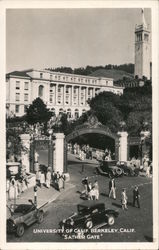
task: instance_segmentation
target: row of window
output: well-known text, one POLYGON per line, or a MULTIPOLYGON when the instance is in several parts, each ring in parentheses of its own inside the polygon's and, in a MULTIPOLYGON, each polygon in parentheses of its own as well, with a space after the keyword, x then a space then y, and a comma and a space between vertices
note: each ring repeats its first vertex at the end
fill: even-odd
MULTIPOLYGON (((59 104, 63 104, 63 97, 59 95, 57 99, 57 103, 59 104)), ((71 101, 70 96, 66 96, 65 103, 66 104, 71 104, 71 101)), ((76 105, 79 103, 78 100, 77 96, 76 98, 75 96, 73 99, 73 104, 76 105)), ((85 99, 86 98, 82 97, 81 98, 80 104, 83 105, 85 104, 85 99)), ((54 97, 53 95, 50 95, 49 102, 52 103, 53 103, 54 97)))
MULTIPOLYGON (((20 112, 20 105, 15 105, 15 112, 18 113, 20 112)), ((26 113, 27 107, 29 106, 25 105, 24 106, 24 113, 26 113)))
MULTIPOLYGON (((50 80, 66 81, 70 81, 84 83, 84 82, 86 83, 90 83, 97 84, 97 80, 95 79, 91 79, 76 77, 71 77, 58 75, 54 75, 50 74, 50 80)), ((43 73, 40 73, 40 79, 43 79, 43 73)), ((108 83, 108 80, 106 80, 106 83, 108 83)))
MULTIPOLYGON (((24 96, 24 101, 29 101, 29 94, 25 93, 24 96)), ((20 93, 16 93, 16 101, 20 101, 20 93)))
MULTIPOLYGON (((65 93, 68 94, 70 93, 71 87, 67 86, 66 85, 65 93)), ((93 89, 89 88, 88 89, 88 95, 92 95, 93 93, 93 89)), ((79 88, 74 87, 74 94, 77 94, 79 92, 79 88)), ((63 87, 59 86, 58 87, 58 92, 61 93, 63 92, 63 87)), ((81 94, 84 94, 86 89, 87 88, 83 87, 81 89, 81 94)), ((53 93, 55 92, 55 90, 51 85, 50 90, 50 92, 53 93)))
MULTIPOLYGON (((24 82, 24 90, 29 90, 29 82, 24 82)), ((16 90, 19 90, 20 88, 20 81, 16 81, 16 90)))

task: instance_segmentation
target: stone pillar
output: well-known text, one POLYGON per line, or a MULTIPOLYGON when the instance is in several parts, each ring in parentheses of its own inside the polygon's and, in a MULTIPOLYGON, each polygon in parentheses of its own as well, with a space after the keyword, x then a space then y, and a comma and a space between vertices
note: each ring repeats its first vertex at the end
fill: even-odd
POLYGON ((74 92, 74 86, 72 84, 72 88, 71 91, 72 89, 71 98, 71 103, 73 106, 73 102, 74 92))
POLYGON ((95 97, 95 88, 93 88, 93 97, 95 97))
POLYGON ((56 84, 56 88, 55 95, 56 96, 55 99, 56 100, 55 103, 57 106, 58 102, 58 88, 59 84, 56 84))
POLYGON ((29 173, 30 171, 30 158, 29 160, 30 156, 29 158, 30 148, 30 135, 28 134, 21 134, 21 141, 24 148, 24 149, 21 153, 22 166, 23 165, 24 165, 26 169, 26 172, 29 173))
POLYGON ((79 86, 79 90, 78 101, 79 106, 81 106, 81 86, 79 86))
POLYGON ((64 85, 63 90, 63 105, 65 105, 66 99, 66 85, 64 85))
POLYGON ((119 137, 119 141, 120 145, 119 146, 119 161, 127 161, 127 145, 128 147, 127 142, 128 133, 124 131, 120 132, 118 132, 119 137))
POLYGON ((57 133, 55 134, 54 134, 56 138, 55 143, 54 159, 54 170, 55 172, 59 171, 60 173, 64 172, 64 137, 65 137, 63 133, 57 133))

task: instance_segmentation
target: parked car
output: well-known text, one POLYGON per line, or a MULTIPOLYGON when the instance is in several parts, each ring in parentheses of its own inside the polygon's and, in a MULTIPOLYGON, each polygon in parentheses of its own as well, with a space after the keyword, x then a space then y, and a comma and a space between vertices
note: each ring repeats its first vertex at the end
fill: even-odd
POLYGON ((25 227, 30 225, 36 222, 41 223, 43 223, 42 222, 44 218, 44 213, 42 209, 38 209, 32 201, 33 200, 27 200, 32 204, 24 204, 16 205, 16 206, 13 212, 12 207, 15 206, 11 205, 10 211, 11 213, 11 217, 8 219, 7 220, 7 233, 14 233, 19 237, 23 236, 23 235, 25 231, 25 227))
POLYGON ((117 161, 114 160, 110 161, 103 160, 102 162, 101 160, 99 167, 97 167, 97 173, 105 175, 108 175, 110 177, 118 177, 123 175, 124 173, 123 169, 118 166, 117 165, 117 161))
POLYGON ((136 167, 135 167, 132 165, 130 165, 128 166, 127 162, 122 162, 124 161, 118 163, 120 164, 118 165, 122 170, 123 168, 124 174, 124 175, 129 176, 138 176, 140 171, 140 169, 136 167))
POLYGON ((70 216, 59 223, 60 228, 64 230, 68 229, 72 229, 72 232, 78 232, 78 228, 79 230, 84 229, 82 230, 86 229, 90 230, 92 228, 99 228, 104 226, 105 225, 111 226, 115 224, 115 219, 119 214, 117 210, 110 209, 108 208, 106 209, 104 203, 100 203, 96 201, 86 201, 81 204, 77 205, 77 213, 74 213, 70 216))

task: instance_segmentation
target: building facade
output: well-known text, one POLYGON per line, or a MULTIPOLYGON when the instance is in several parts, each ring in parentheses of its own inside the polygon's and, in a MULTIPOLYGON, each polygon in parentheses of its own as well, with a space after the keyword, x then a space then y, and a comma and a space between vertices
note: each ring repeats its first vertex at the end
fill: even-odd
POLYGON ((147 78, 149 80, 151 77, 150 67, 151 67, 150 63, 151 59, 151 49, 150 44, 151 46, 150 37, 150 31, 146 23, 144 15, 144 11, 143 8, 141 12, 142 20, 141 24, 136 26, 135 31, 135 71, 134 75, 141 79, 143 78, 143 76, 147 78))
POLYGON ((55 72, 47 70, 39 70, 31 69, 24 71, 15 71, 10 73, 6 75, 6 100, 7 116, 20 116, 24 115, 28 106, 38 97, 40 97, 51 111, 52 111, 57 115, 60 113, 65 112, 69 118, 77 118, 90 108, 88 102, 91 99, 100 92, 105 91, 113 92, 115 94, 123 95, 123 87, 114 86, 113 79, 109 78, 100 77, 95 77, 79 75, 63 73, 55 72))

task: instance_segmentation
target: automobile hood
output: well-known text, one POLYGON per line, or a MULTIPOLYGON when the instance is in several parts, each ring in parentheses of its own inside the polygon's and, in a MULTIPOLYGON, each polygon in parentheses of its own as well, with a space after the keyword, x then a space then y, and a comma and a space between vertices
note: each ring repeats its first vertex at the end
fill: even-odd
POLYGON ((9 219, 13 220, 13 221, 22 216, 24 214, 20 213, 16 213, 12 215, 9 219))

